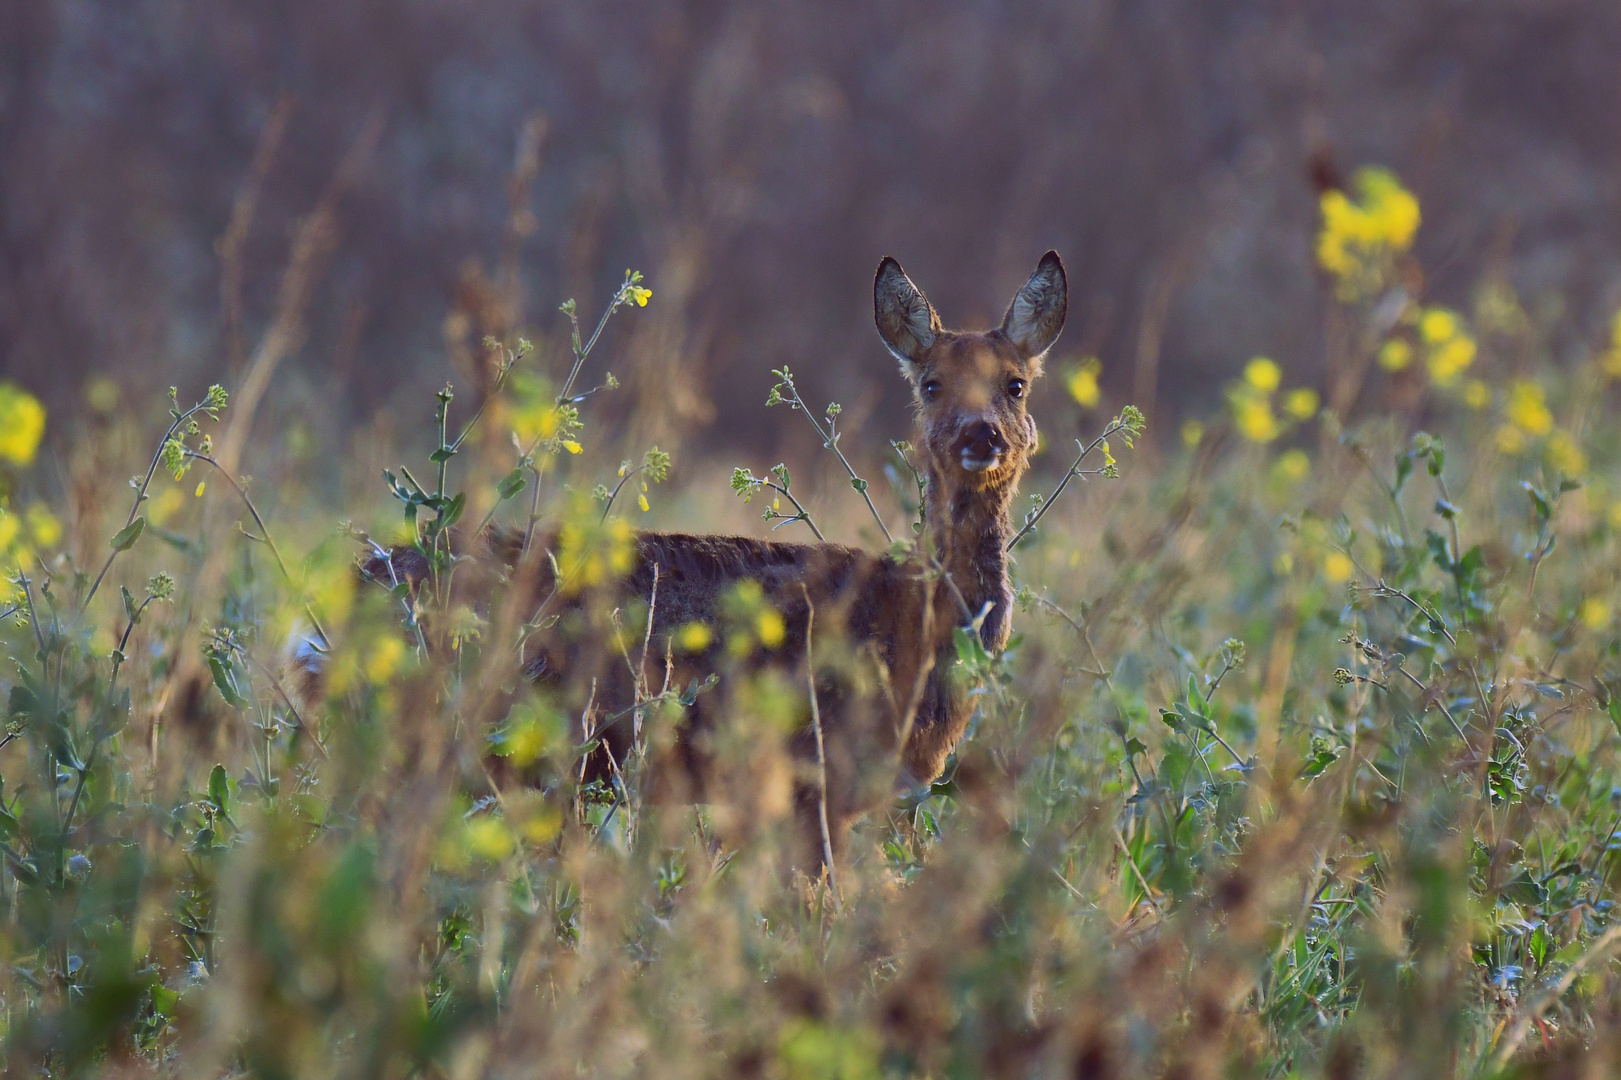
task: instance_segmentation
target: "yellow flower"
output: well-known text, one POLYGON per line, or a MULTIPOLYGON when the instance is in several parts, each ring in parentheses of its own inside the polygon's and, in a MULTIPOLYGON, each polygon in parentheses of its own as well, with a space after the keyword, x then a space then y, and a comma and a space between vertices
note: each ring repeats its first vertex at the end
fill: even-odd
POLYGON ((629 291, 631 299, 640 307, 645 307, 651 298, 652 293, 650 289, 638 286, 632 286, 629 291))
POLYGON ((1266 394, 1276 390, 1281 380, 1281 370, 1275 362, 1265 357, 1257 357, 1248 362, 1244 370, 1243 378, 1251 386, 1266 394))
POLYGON ((1600 366, 1604 373, 1613 378, 1621 379, 1621 310, 1618 310, 1613 323, 1611 341, 1608 351, 1600 358, 1600 366))
POLYGON ((39 401, 15 383, 0 381, 0 459, 25 467, 33 461, 44 431, 46 411, 39 401))
POLYGON ((1333 551, 1326 556, 1323 563, 1324 576, 1331 582, 1337 584, 1345 582, 1351 578, 1355 569, 1352 560, 1346 555, 1337 551, 1333 551))
POLYGON ((1094 357, 1089 357, 1067 379, 1067 389, 1074 400, 1084 408, 1089 409, 1096 407, 1100 399, 1100 391, 1098 380, 1101 370, 1101 363, 1094 357))
POLYGON ((1416 198, 1404 189, 1392 173, 1385 169, 1368 168, 1358 171, 1355 182, 1372 223, 1372 231, 1379 241, 1395 251, 1403 251, 1410 247, 1421 220, 1420 209, 1416 198))
POLYGON ((775 608, 767 607, 757 614, 755 630, 761 644, 767 648, 775 648, 781 645, 785 637, 785 623, 780 613, 775 608))
POLYGON ((1305 421, 1316 415, 1319 405, 1319 398, 1317 392, 1308 388, 1296 388, 1284 394, 1282 400, 1283 411, 1298 420, 1305 421))
POLYGON ((1500 426, 1494 436, 1494 444, 1499 451, 1506 454, 1515 455, 1521 453, 1525 449, 1526 439, 1521 429, 1510 424, 1500 426))
POLYGON ((146 515, 152 525, 162 526, 185 504, 181 489, 166 484, 156 497, 152 499, 146 515))
POLYGON ((640 494, 638 497, 638 506, 642 512, 649 512, 650 508, 649 502, 645 494, 640 494))
POLYGON ((405 657, 406 647, 404 643, 398 636, 390 635, 378 638, 370 650, 364 665, 364 672, 368 680, 375 684, 384 684, 396 673, 405 657))
POLYGON ((1244 396, 1233 399, 1235 422, 1241 435, 1254 442, 1265 443, 1274 440, 1281 432, 1281 428, 1266 399, 1253 396, 1244 396))
POLYGON ((1443 308, 1430 308, 1422 315, 1419 326, 1421 336, 1427 344, 1434 345, 1448 341, 1458 335, 1458 321, 1455 314, 1443 308))
POLYGON ((490 862, 498 862, 510 855, 515 845, 511 831, 501 819, 485 815, 465 823, 464 837, 467 848, 480 857, 490 862))
POLYGON ((1379 365, 1386 370, 1394 372, 1405 369, 1411 362, 1412 350, 1408 342, 1400 338, 1392 338, 1384 343, 1379 350, 1376 358, 1379 365))
POLYGON ((194 492, 194 497, 201 498, 205 492, 206 486, 206 481, 200 481, 197 485, 194 492))
POLYGON ((1477 350, 1476 342, 1468 336, 1454 336, 1431 350, 1426 360, 1431 380, 1436 386, 1448 386, 1473 363, 1477 350))
POLYGON ((560 588, 565 595, 621 577, 630 571, 635 561, 634 530, 625 519, 616 517, 606 522, 598 522, 596 507, 582 492, 570 510, 559 531, 558 560, 565 576, 560 588))
POLYGON ((11 548, 21 531, 22 526, 20 521, 16 515, 0 507, 0 557, 4 556, 11 548))
POLYGON ((36 545, 41 548, 52 548, 60 541, 63 530, 59 521, 45 505, 37 503, 30 506, 25 515, 30 535, 36 545))
POLYGON ((685 624, 676 632, 676 645, 681 651, 689 653, 700 653, 709 647, 713 637, 712 629, 703 622, 693 621, 685 624))
POLYGON ((1182 425, 1180 434, 1183 444, 1190 448, 1197 447, 1204 437, 1204 425, 1196 419, 1189 419, 1182 425))
POLYGON ((1578 476, 1586 470, 1587 462, 1585 454, 1568 433, 1561 429, 1552 433, 1545 447, 1545 451, 1548 462, 1557 470, 1567 476, 1578 476))
POLYGON ((1547 434, 1552 429, 1552 416, 1545 404, 1545 394, 1541 386, 1531 381, 1522 380, 1514 383, 1510 388, 1505 410, 1508 419, 1516 427, 1528 435, 1539 436, 1547 434))
POLYGON ((1465 405, 1471 409, 1477 410, 1482 409, 1489 405, 1491 401, 1491 392, 1486 383, 1477 379, 1471 379, 1464 384, 1462 395, 1465 405))
POLYGON ((1605 600, 1595 597, 1590 597, 1583 602, 1579 611, 1579 617, 1584 626, 1590 630, 1597 631, 1604 628, 1609 624, 1612 612, 1611 605, 1605 600))
POLYGON ((523 817, 518 825, 524 839, 534 844, 545 844, 557 836, 562 827, 562 814, 560 809, 551 803, 543 801, 539 806, 523 817))
POLYGON ((582 451, 582 447, 577 441, 571 440, 564 440, 561 445, 566 450, 571 454, 580 454, 582 451))
POLYGON ((1337 279, 1339 299, 1348 302, 1382 291, 1392 255, 1409 249, 1421 220, 1418 202, 1387 169, 1364 168, 1354 177, 1355 203, 1342 191, 1330 190, 1321 196, 1322 229, 1317 242, 1317 259, 1322 268, 1337 279))
POLYGON ((1303 481, 1310 475, 1311 465, 1309 457, 1300 449, 1292 449, 1279 456, 1273 467, 1273 473, 1276 478, 1288 483, 1295 484, 1303 481))

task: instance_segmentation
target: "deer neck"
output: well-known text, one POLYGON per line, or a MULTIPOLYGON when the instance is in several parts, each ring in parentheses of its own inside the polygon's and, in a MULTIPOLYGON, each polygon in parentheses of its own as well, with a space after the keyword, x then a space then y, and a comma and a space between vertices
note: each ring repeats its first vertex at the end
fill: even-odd
POLYGON ((925 495, 927 539, 951 579, 937 586, 936 610, 952 616, 940 622, 949 639, 950 628, 966 622, 961 609, 965 604, 971 616, 978 616, 988 603, 992 606, 981 627, 981 637, 988 650, 1000 651, 1010 634, 1011 583, 1008 574, 1007 544, 1013 535, 1011 507, 1019 479, 1016 472, 998 483, 977 488, 965 482, 959 472, 930 463, 925 495))

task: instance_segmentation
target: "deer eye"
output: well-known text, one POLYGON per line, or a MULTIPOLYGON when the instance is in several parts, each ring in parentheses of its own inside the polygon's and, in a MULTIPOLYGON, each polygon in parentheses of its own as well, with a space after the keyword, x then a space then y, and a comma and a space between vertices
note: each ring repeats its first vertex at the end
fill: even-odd
POLYGON ((935 399, 941 391, 942 387, 941 383, 935 379, 929 379, 923 383, 921 388, 923 394, 926 399, 931 400, 935 399))
POLYGON ((1018 399, 1023 397, 1026 389, 1026 384, 1024 380, 1015 378, 1008 382, 1007 391, 1012 398, 1018 399))

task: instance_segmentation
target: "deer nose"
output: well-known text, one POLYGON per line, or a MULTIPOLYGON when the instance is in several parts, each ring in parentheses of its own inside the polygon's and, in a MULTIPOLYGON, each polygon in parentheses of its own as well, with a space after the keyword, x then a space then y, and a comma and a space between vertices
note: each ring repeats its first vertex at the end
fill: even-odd
POLYGON ((954 447, 964 468, 970 471, 980 471, 994 467, 998 462, 1001 455, 1009 449, 1009 445, 998 427, 991 422, 981 419, 970 423, 958 437, 954 447))

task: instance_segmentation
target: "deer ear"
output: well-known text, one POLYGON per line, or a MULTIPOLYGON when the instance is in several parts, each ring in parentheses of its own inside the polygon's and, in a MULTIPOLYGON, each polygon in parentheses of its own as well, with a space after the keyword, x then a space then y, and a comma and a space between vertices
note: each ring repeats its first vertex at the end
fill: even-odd
POLYGON ((1067 279, 1061 260, 1055 251, 1048 251, 1042 258, 1032 275, 1015 296, 1004 318, 1001 330, 1028 358, 1040 357, 1051 347, 1062 331, 1067 313, 1067 279))
POLYGON ((879 265, 874 282, 875 321, 881 338, 891 353, 903 362, 903 371, 908 371, 908 365, 920 362, 943 328, 937 315, 924 294, 907 276, 898 262, 891 257, 885 257, 879 265))

